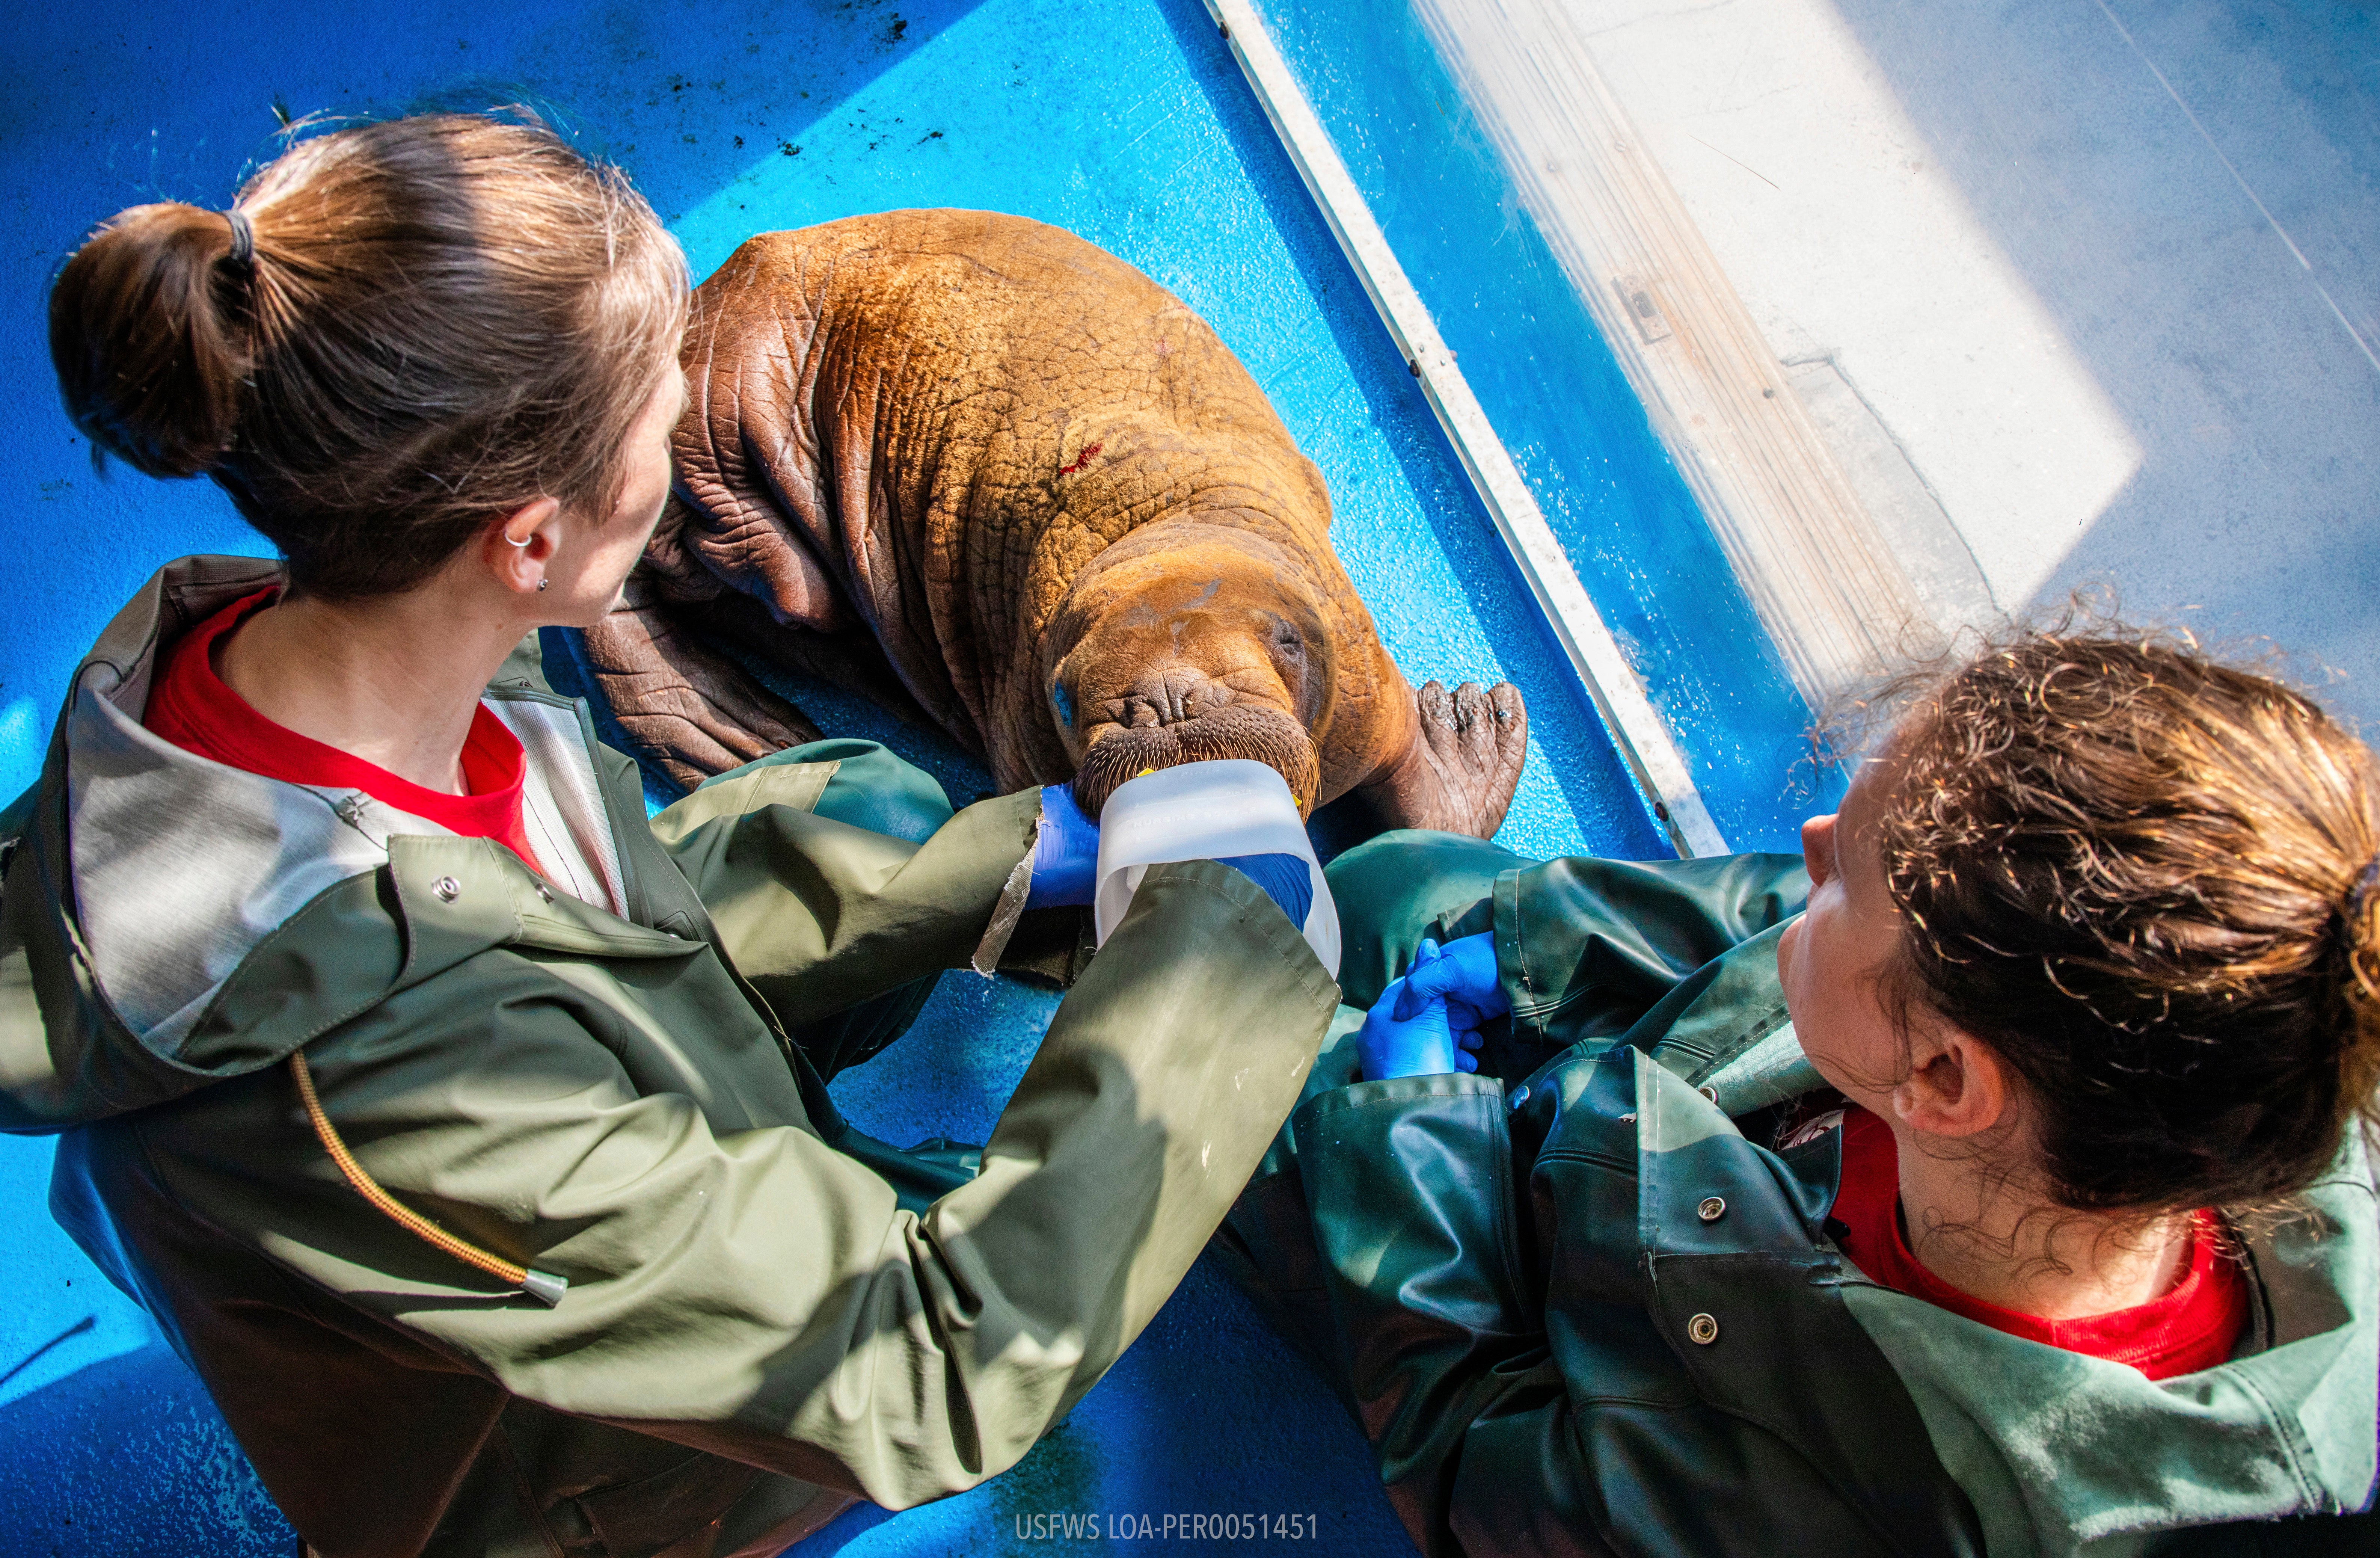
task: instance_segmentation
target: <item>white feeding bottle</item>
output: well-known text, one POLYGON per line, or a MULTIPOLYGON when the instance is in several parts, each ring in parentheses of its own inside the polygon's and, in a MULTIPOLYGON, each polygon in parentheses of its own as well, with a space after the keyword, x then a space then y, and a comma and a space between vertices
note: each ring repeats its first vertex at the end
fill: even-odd
POLYGON ((1245 759, 1190 762, 1137 776, 1113 791, 1100 816, 1094 907, 1095 937, 1101 945, 1124 917, 1135 894, 1151 865, 1279 853, 1303 858, 1308 870, 1313 898, 1302 931, 1325 968, 1335 980, 1341 960, 1341 929, 1334 904, 1292 794, 1281 773, 1265 764, 1245 759))

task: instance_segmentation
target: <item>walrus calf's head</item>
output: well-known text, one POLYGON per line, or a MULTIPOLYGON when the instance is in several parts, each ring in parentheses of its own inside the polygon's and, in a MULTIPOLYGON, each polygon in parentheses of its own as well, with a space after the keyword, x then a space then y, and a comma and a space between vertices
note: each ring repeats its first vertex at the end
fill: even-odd
POLYGON ((1281 772, 1303 812, 1317 805, 1321 778, 1316 741, 1333 711, 1334 646, 1314 599, 1288 555, 1252 532, 1156 525, 1135 531, 1103 552, 1077 576, 1045 640, 1045 681, 1062 740, 1078 765, 1073 789, 1079 806, 1095 818, 1116 788, 1144 771, 1212 759, 1251 759, 1281 772))

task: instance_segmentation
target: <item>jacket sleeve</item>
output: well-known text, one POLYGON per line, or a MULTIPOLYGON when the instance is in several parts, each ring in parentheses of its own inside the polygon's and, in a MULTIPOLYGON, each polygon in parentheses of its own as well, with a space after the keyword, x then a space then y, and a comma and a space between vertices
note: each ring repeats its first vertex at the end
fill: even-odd
POLYGON ((1639 1248, 1633 1061, 1598 1065, 1596 1041, 1646 1056, 1692 1081, 1746 1051, 1787 1019, 1775 977, 1774 941, 1807 891, 1798 860, 1779 855, 1647 864, 1572 859, 1505 873, 1496 882, 1493 929, 1516 1029, 1550 1054, 1589 1045, 1532 1077, 1524 1136, 1541 1143, 1524 1179, 1517 1177, 1512 1116, 1498 1082, 1462 1075, 1354 1086, 1315 1097, 1293 1118, 1296 1163, 1346 1382, 1399 1515, 1425 1552, 1871 1552, 1884 1548, 1863 1516, 1779 1435, 1706 1402, 1645 1307, 1646 1266, 1639 1248))
POLYGON ((645 873, 686 889, 677 908, 693 918, 706 915, 728 957, 788 1027, 799 1026, 934 972, 969 965, 1033 841, 1039 815, 1039 792, 1029 790, 968 806, 919 845, 836 822, 810 811, 826 775, 816 766, 756 767, 696 791, 652 820, 658 870, 645 873))
MULTIPOLYGON (((323 1100, 360 1162, 385 1188, 461 1236, 571 1280, 555 1308, 473 1287, 470 1272, 360 1207, 329 1163, 298 1139, 279 1173, 260 1172, 256 1150, 197 1129, 153 1156, 178 1198, 220 1226, 235 1227, 306 1282, 421 1339, 463 1368, 560 1411, 621 1425, 900 1508, 969 1487, 1012 1464, 1090 1387, 1146 1324, 1196 1256, 1295 1097, 1335 1004, 1335 989, 1296 931, 1245 877, 1208 862, 1153 870, 1123 922, 1067 997, 984 1150, 980 1175, 917 1215, 903 1211, 887 1183, 798 1126, 716 1131, 685 1091, 640 1090, 604 1040, 602 1023, 635 1020, 598 1003, 574 1003, 527 959, 434 1015, 400 996, 310 1051, 323 1100)), ((304 1133, 284 1102, 273 1129, 304 1133)))
POLYGON ((1500 876, 1494 893, 1494 925, 1500 974, 1512 1004, 1515 1031, 1536 1040, 1548 1053, 1585 1040, 1617 1037, 1644 1023, 1667 1034, 1673 1027, 1666 1010, 1696 1000, 1695 976, 1710 977, 1729 952, 1772 932, 1802 909, 1809 884, 1798 856, 1747 854, 1694 860, 1632 862, 1584 858, 1558 859, 1500 876))

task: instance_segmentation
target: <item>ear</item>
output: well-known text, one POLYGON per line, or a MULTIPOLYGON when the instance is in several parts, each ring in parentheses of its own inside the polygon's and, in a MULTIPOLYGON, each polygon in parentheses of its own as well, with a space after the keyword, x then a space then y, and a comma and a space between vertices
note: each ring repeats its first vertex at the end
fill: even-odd
POLYGON ((562 541, 559 501, 550 496, 541 496, 504 515, 489 527, 480 547, 484 562, 501 584, 518 594, 536 594, 562 541))
POLYGON ((1805 869, 1814 892, 1835 874, 1839 812, 1811 817, 1801 824, 1800 834, 1805 869))
POLYGON ((1947 1138, 1972 1137, 1999 1125, 2009 1113, 2014 1079, 2004 1061, 1989 1046, 1961 1029, 1946 1025, 1928 1036, 1912 1036, 1911 1069, 1890 1094, 1896 1114, 1913 1130, 1947 1138))

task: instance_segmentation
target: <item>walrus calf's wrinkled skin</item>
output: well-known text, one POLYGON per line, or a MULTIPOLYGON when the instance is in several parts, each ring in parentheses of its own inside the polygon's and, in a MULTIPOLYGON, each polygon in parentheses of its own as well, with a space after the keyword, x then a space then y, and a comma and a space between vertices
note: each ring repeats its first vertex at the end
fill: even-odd
POLYGON ((1384 824, 1492 834, 1509 805, 1523 761, 1526 715, 1512 686, 1409 688, 1329 544, 1329 493, 1250 377, 1203 321, 1134 268, 1063 231, 1019 218, 972 212, 911 210, 753 237, 700 287, 683 359, 693 398, 674 435, 677 493, 618 609, 585 637, 589 662, 627 732, 685 784, 813 735, 800 716, 692 637, 696 627, 930 721, 986 761, 1003 790, 1073 779, 1087 811, 1139 771, 1200 758, 1256 758, 1280 770, 1306 810, 1358 789, 1384 824))

